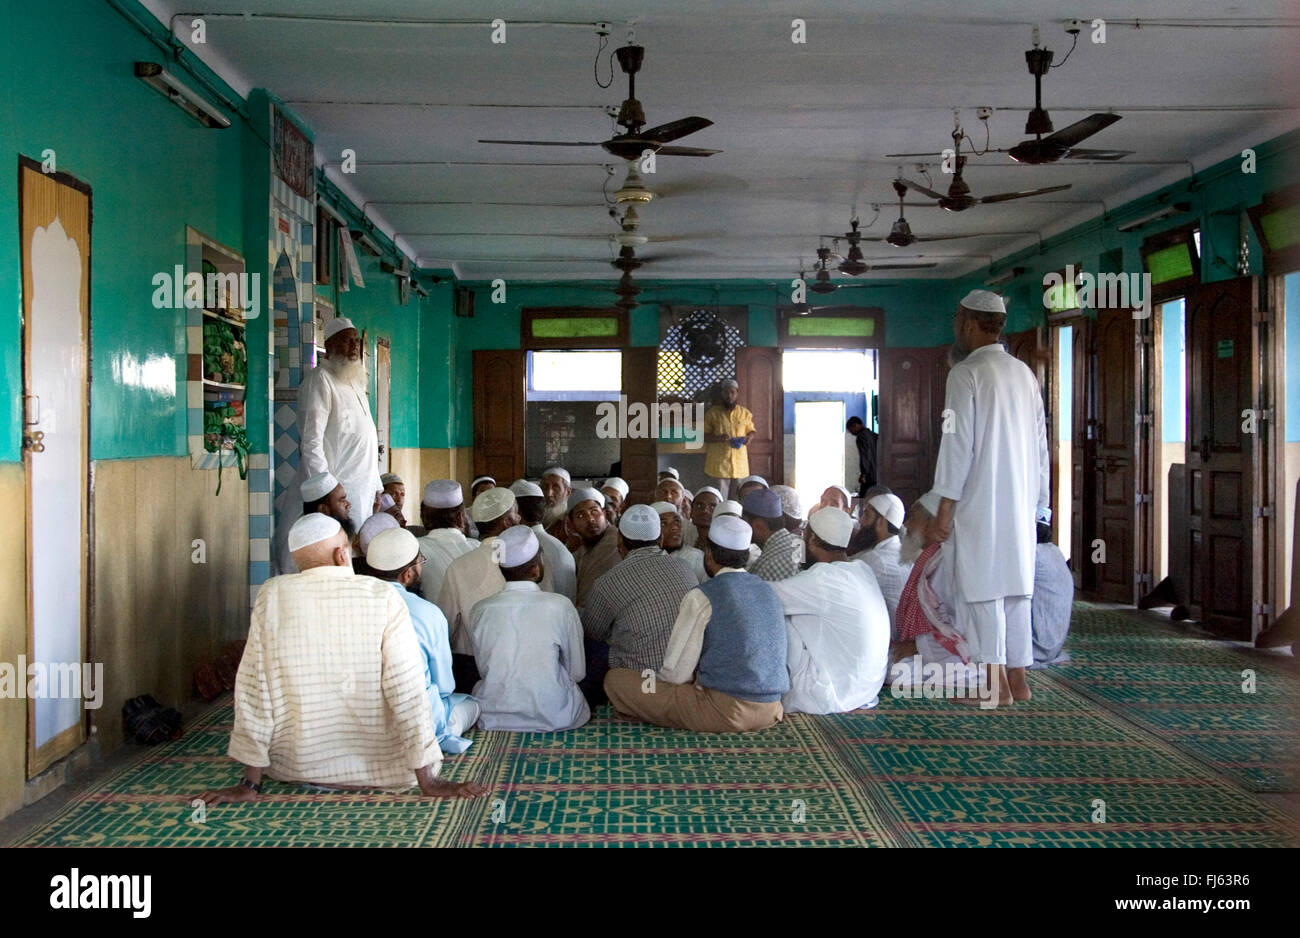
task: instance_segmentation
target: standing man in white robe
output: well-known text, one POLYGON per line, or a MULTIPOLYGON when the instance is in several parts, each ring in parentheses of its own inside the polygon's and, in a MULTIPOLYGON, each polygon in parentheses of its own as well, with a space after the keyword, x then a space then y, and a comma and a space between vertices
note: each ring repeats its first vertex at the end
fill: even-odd
POLYGON ((362 343, 358 331, 347 318, 335 318, 325 324, 325 357, 304 376, 298 391, 297 424, 299 435, 299 463, 293 483, 284 491, 277 521, 277 562, 282 570, 286 568, 288 530, 301 513, 302 498, 299 490, 303 481, 322 472, 330 472, 345 488, 353 531, 358 531, 372 512, 383 487, 379 470, 377 432, 367 401, 367 374, 362 357, 362 343))
POLYGON ((938 514, 930 523, 934 540, 952 539, 956 625, 970 646, 972 660, 982 666, 987 687, 996 688, 1000 706, 1032 697, 1024 669, 1032 664, 1031 597, 1034 587, 1037 509, 1050 505, 1050 469, 1042 394, 1032 371, 997 342, 1007 319, 1002 297, 985 290, 973 290, 959 303, 954 322, 954 365, 947 378, 942 436, 933 489, 941 498, 938 514))

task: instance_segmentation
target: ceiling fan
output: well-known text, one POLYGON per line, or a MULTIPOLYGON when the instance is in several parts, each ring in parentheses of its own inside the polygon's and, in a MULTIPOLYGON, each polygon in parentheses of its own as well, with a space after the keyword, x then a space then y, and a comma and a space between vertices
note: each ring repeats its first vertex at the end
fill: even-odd
MULTIPOLYGON (((814 293, 829 294, 842 287, 856 286, 852 284, 838 285, 831 281, 831 275, 829 265, 832 258, 838 256, 823 244, 817 248, 818 261, 814 264, 815 277, 808 287, 814 293)), ((860 273, 870 271, 924 269, 937 267, 938 263, 933 261, 916 264, 872 264, 864 262, 864 268, 860 273)))
POLYGON ((712 125, 712 121, 698 116, 691 116, 643 130, 646 120, 642 104, 635 98, 635 76, 641 66, 645 51, 643 46, 630 44, 615 50, 622 71, 628 75, 629 90, 615 120, 626 131, 602 142, 479 139, 479 143, 546 146, 600 146, 608 152, 625 160, 638 160, 646 150, 662 155, 707 157, 721 151, 694 147, 670 146, 671 142, 712 125))
POLYGON ((941 208, 954 212, 960 212, 982 203, 995 203, 1036 196, 1070 188, 1072 184, 1067 184, 979 197, 971 196, 970 189, 962 175, 966 159, 961 153, 960 148, 964 134, 960 126, 956 126, 952 134, 955 156, 955 172, 946 195, 902 177, 896 180, 907 187, 937 200, 941 208))

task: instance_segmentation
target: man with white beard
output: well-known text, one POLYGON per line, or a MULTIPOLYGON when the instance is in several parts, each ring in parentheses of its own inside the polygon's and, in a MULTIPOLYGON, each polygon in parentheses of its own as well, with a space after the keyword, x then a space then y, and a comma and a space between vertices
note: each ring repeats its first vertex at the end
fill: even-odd
POLYGON ((362 356, 362 344, 358 331, 347 318, 334 318, 325 325, 325 357, 303 377, 298 393, 297 424, 299 435, 299 463, 295 479, 283 495, 277 525, 277 562, 285 569, 288 530, 301 513, 300 488, 304 480, 323 472, 330 472, 344 488, 350 508, 349 515, 354 530, 358 530, 372 512, 382 488, 378 462, 377 431, 367 403, 367 375, 362 356))

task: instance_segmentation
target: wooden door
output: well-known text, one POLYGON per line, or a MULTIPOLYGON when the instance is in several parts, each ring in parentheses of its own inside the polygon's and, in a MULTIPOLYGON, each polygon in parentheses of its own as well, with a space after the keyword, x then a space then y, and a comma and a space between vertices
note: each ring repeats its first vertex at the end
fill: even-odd
POLYGON ((908 506, 931 487, 940 437, 947 368, 947 347, 939 348, 889 348, 880 350, 880 404, 878 454, 878 477, 908 506))
MULTIPOLYGON (((657 480, 657 440, 649 437, 631 440, 625 435, 620 444, 621 472, 630 489, 627 504, 652 502, 657 480)), ((658 347, 645 347, 627 348, 622 351, 622 390, 628 402, 629 412, 634 402, 644 403, 648 407, 655 407, 657 400, 657 381, 658 347)))
POLYGON ((1135 510, 1142 506, 1138 495, 1139 437, 1139 392, 1138 373, 1140 333, 1129 309, 1104 309, 1099 311, 1096 326, 1097 382, 1093 489, 1096 536, 1101 539, 1105 553, 1104 562, 1095 564, 1095 588, 1099 599, 1124 603, 1136 603, 1135 569, 1138 531, 1142 528, 1135 510))
POLYGON ((1192 615, 1210 628, 1234 640, 1254 639, 1259 591, 1257 583, 1259 539, 1253 523, 1259 433, 1243 432, 1243 411, 1255 408, 1258 385, 1257 312, 1257 281, 1246 277, 1198 286, 1186 299, 1187 357, 1187 485, 1189 502, 1187 530, 1169 534, 1188 538, 1192 615))
POLYGON ((1076 589, 1090 592, 1095 588, 1097 569, 1093 562, 1095 533, 1094 432, 1094 376, 1095 372, 1094 329, 1092 320, 1082 318, 1073 321, 1072 380, 1073 400, 1071 462, 1071 557, 1076 589))
POLYGON ((390 344, 387 339, 379 339, 377 343, 376 384, 376 408, 377 414, 376 425, 378 441, 378 458, 381 474, 390 471, 390 440, 391 418, 390 408, 391 394, 391 353, 390 344))
POLYGON ((1046 369, 1049 358, 1046 344, 1046 330, 1041 327, 1034 327, 1020 332, 1009 334, 1005 337, 1010 353, 1028 366, 1034 374, 1041 388, 1047 387, 1046 369))
POLYGON ((474 350, 473 355, 473 399, 474 415, 473 470, 475 475, 489 475, 500 480, 523 478, 525 471, 524 430, 525 387, 525 351, 518 349, 506 350, 474 350))
POLYGON ((781 367, 781 349, 769 347, 746 347, 735 350, 737 379, 740 386, 739 401, 752 412, 756 432, 746 449, 750 473, 761 476, 771 484, 781 484, 784 478, 783 465, 784 406, 781 367))

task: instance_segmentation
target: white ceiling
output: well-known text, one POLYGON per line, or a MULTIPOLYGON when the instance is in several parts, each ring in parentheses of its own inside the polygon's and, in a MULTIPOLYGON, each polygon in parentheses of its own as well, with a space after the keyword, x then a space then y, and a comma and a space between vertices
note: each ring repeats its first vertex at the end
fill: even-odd
MULTIPOLYGON (((608 80, 609 52, 626 41, 629 23, 646 51, 636 90, 650 125, 699 114, 715 124, 676 143, 724 151, 709 158, 662 157, 646 184, 661 196, 642 211, 642 234, 674 241, 641 248, 640 256, 674 255, 638 270, 637 278, 791 277, 801 257, 811 267, 819 234, 845 232, 854 205, 869 236, 885 235, 898 210, 891 184, 900 163, 916 178, 915 162, 885 159, 891 152, 938 151, 949 144, 955 108, 976 145, 984 144, 976 107, 995 108, 989 127, 994 148, 1020 142, 1034 87, 1024 59, 1033 24, 1022 0, 980 0, 957 7, 947 0, 890 0, 782 3, 747 0, 531 3, 496 0, 489 11, 477 0, 324 0, 320 2, 200 0, 208 44, 190 47, 240 91, 261 85, 281 97, 312 126, 327 172, 424 267, 452 267, 462 279, 609 279, 615 230, 602 194, 606 166, 620 163, 611 191, 623 180, 623 165, 601 149, 483 145, 478 138, 601 141, 618 131, 603 109, 621 104, 628 86, 615 61, 613 85, 601 90, 593 76, 599 20, 613 31, 600 61, 601 79, 608 80), (338 164, 344 147, 357 151, 357 173, 342 176, 338 164), (490 18, 507 20, 506 44, 490 42, 490 18), (791 18, 806 20, 807 44, 791 43, 791 18), (358 20, 424 20, 423 24, 367 25, 358 20), (294 17, 342 17, 335 23, 294 17)), ((1071 46, 1062 24, 1070 15, 1107 18, 1106 44, 1093 44, 1087 28, 1069 60, 1043 78, 1043 102, 1058 129, 1096 110, 1113 110, 1124 118, 1081 145, 1136 151, 1120 163, 1023 166, 1000 154, 972 157, 964 174, 975 195, 1072 183, 1063 193, 947 213, 909 192, 907 216, 918 236, 982 232, 989 236, 911 246, 863 245, 868 261, 937 260, 940 266, 917 275, 950 277, 973 269, 1124 202, 1300 124, 1295 98, 1300 27, 1287 0, 1222 5, 1222 0, 1163 0, 1141 3, 1141 28, 1133 28, 1134 3, 1093 0, 1088 10, 1047 0, 1032 7, 1057 64, 1071 46)), ((146 0, 164 23, 176 12, 177 35, 188 40, 194 7, 169 0, 146 0)), ((934 189, 948 186, 934 158, 934 189)))

